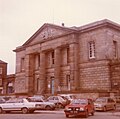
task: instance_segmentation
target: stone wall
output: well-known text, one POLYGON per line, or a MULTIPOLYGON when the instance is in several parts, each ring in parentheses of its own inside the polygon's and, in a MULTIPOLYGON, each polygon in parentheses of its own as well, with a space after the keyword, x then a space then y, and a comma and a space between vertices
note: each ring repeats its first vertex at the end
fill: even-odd
POLYGON ((120 60, 113 60, 110 62, 111 70, 111 75, 112 87, 112 91, 118 91, 116 92, 120 93, 120 60))
POLYGON ((89 90, 98 91, 96 90, 101 91, 106 91, 110 90, 110 72, 108 63, 109 63, 108 61, 104 60, 102 61, 90 62, 88 63, 80 64, 80 89, 82 90, 84 90, 91 91, 89 90))

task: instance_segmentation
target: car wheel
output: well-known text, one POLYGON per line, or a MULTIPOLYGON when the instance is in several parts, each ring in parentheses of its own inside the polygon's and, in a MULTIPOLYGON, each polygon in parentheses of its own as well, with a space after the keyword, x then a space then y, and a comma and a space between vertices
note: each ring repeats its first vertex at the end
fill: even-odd
POLYGON ((22 108, 22 113, 24 114, 28 113, 28 109, 26 108, 22 108))
POLYGON ((105 112, 107 111, 107 110, 105 106, 103 108, 104 113, 105 112))
POLYGON ((67 119, 69 116, 67 113, 66 115, 67 119))
POLYGON ((64 108, 64 107, 61 103, 57 104, 59 105, 59 108, 64 108))
POLYGON ((63 105, 60 103, 58 103, 56 104, 57 108, 63 108, 63 105))
POLYGON ((3 113, 3 111, 1 107, 0 109, 0 113, 3 113))
POLYGON ((47 110, 52 110, 50 106, 48 105, 44 108, 47 110))

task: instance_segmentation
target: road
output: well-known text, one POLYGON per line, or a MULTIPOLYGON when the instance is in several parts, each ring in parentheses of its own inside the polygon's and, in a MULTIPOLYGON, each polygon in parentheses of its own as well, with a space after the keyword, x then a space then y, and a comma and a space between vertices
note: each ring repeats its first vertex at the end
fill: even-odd
MULTIPOLYGON (((12 113, 8 114, 10 113, 4 114, 0 114, 0 119, 67 119, 65 116, 64 112, 63 110, 59 110, 57 111, 37 111, 32 114, 27 114, 17 113, 19 112, 15 113, 12 113)), ((95 115, 93 116, 89 116, 88 119, 120 119, 120 112, 114 112, 110 111, 112 112, 95 112, 95 115)), ((83 117, 72 117, 69 119, 78 119, 76 118, 82 119, 86 119, 83 117)))

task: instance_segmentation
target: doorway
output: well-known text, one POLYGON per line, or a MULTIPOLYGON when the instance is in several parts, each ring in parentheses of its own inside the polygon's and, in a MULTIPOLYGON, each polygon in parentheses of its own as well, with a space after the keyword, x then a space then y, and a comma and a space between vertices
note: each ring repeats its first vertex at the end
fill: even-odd
POLYGON ((54 95, 54 77, 51 77, 51 88, 50 86, 51 90, 51 94, 54 95))

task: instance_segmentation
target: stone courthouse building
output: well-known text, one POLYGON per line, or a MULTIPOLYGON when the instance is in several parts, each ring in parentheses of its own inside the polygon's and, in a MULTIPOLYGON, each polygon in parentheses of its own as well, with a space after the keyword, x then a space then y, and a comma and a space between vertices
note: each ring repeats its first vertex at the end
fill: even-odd
POLYGON ((29 95, 46 94, 50 94, 54 95, 62 93, 69 93, 86 94, 107 95, 114 92, 120 93, 120 34, 120 25, 109 20, 106 19, 99 21, 82 26, 78 27, 65 27, 63 23, 61 26, 46 23, 21 46, 17 47, 14 51, 16 54, 16 69, 15 90, 15 94, 18 95, 22 94, 29 95))

